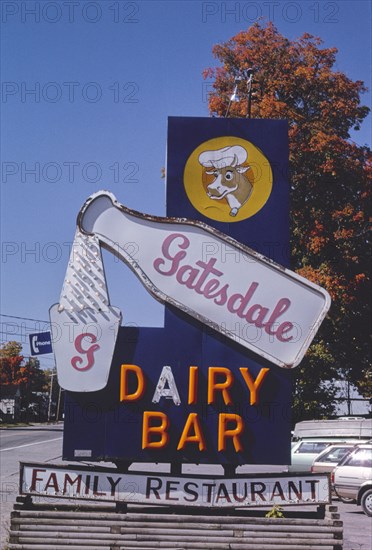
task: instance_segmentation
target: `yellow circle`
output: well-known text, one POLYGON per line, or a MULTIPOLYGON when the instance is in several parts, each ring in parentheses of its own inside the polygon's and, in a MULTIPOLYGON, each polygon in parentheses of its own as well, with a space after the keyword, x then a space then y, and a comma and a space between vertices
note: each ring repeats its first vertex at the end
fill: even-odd
MULTIPOLYGON (((187 196, 194 207, 203 215, 213 220, 225 222, 238 222, 255 215, 266 203, 271 193, 272 187, 272 170, 269 162, 260 149, 247 140, 233 136, 225 136, 208 140, 197 147, 189 157, 185 165, 183 181, 187 196), (215 182, 217 170, 212 175, 213 168, 204 167, 199 160, 200 154, 207 151, 214 151, 232 146, 239 146, 244 148, 247 154, 247 159, 240 166, 247 169, 243 174, 248 182, 243 181, 243 185, 251 186, 250 194, 243 204, 239 203, 240 199, 235 197, 236 193, 228 193, 220 197, 211 198, 208 194, 208 186, 215 182)), ((245 178, 240 177, 240 181, 245 178)), ((249 193, 245 192, 244 196, 249 193)))

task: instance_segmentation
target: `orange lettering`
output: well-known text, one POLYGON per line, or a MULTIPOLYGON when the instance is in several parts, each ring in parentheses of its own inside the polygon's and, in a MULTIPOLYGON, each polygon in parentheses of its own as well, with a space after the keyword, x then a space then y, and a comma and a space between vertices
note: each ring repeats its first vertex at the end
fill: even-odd
POLYGON ((120 401, 135 401, 141 398, 143 394, 145 387, 145 380, 141 368, 136 365, 128 364, 121 365, 120 384, 120 401), (128 393, 128 373, 133 372, 137 379, 137 387, 136 391, 132 393, 128 393))
POLYGON ((189 373, 189 382, 188 403, 189 405, 193 404, 193 405, 197 403, 198 378, 198 367, 196 366, 190 366, 189 373))
POLYGON ((232 384, 234 380, 233 374, 228 368, 220 367, 210 367, 208 371, 208 404, 213 404, 215 401, 215 395, 216 391, 221 391, 225 405, 229 405, 233 403, 228 389, 232 384), (216 376, 223 375, 225 376, 225 380, 221 382, 216 382, 216 376))
POLYGON ((242 451, 243 447, 240 441, 239 435, 240 435, 244 428, 244 424, 242 419, 239 415, 227 413, 219 413, 218 436, 218 451, 226 451, 226 438, 232 438, 234 446, 236 452, 242 451), (232 423, 233 422, 235 423, 235 427, 228 429, 227 428, 228 423, 232 423))
POLYGON ((250 391, 250 405, 258 404, 259 401, 258 392, 262 384, 270 369, 268 368, 261 368, 261 369, 256 379, 254 380, 249 372, 248 368, 240 368, 243 377, 250 391))
POLYGON ((153 411, 145 411, 143 417, 142 444, 142 449, 153 448, 162 448, 166 446, 169 440, 169 435, 167 431, 169 425, 169 421, 167 416, 165 413, 153 411), (160 439, 151 442, 151 434, 156 434, 160 435, 160 439), (151 425, 153 419, 160 419, 160 424, 156 425, 151 425))
POLYGON ((206 445, 202 430, 199 422, 198 413, 190 413, 185 424, 177 449, 178 450, 182 450, 187 443, 198 443, 199 447, 199 451, 203 451, 206 449, 206 445))

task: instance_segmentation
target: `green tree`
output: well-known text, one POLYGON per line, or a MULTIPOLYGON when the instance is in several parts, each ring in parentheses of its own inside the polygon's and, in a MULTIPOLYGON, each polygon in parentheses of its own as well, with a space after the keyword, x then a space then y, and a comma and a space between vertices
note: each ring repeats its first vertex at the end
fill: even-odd
POLYGON ((350 138, 350 129, 358 130, 369 109, 361 104, 360 96, 366 89, 362 81, 353 81, 334 67, 337 52, 336 48, 323 48, 321 39, 307 34, 292 42, 280 34, 273 24, 256 23, 246 31, 242 31, 225 43, 214 46, 213 53, 222 65, 204 70, 204 78, 214 79, 213 90, 209 98, 209 108, 212 115, 226 116, 232 90, 238 81, 240 101, 231 104, 228 116, 247 117, 247 69, 254 68, 254 96, 252 107, 252 118, 288 119, 289 128, 291 184, 292 266, 297 272, 327 289, 333 300, 330 312, 301 365, 295 372, 295 415, 297 419, 315 418, 332 414, 334 410, 336 391, 331 382, 341 377, 355 384, 366 398, 372 394, 372 379, 369 358, 369 275, 368 254, 369 242, 367 236, 369 188, 368 181, 371 171, 371 153, 368 147, 355 144, 350 138))

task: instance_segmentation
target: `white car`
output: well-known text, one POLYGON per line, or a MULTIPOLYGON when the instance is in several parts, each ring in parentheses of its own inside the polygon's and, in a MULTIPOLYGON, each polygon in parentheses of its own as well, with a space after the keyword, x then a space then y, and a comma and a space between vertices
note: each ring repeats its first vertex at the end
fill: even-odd
POLYGON ((354 499, 357 504, 361 506, 365 514, 372 517, 372 444, 360 444, 356 449, 346 456, 334 470, 331 475, 332 486, 335 494, 341 498, 345 498, 354 499))
POLYGON ((319 439, 306 439, 298 441, 291 449, 291 465, 287 468, 291 472, 309 472, 315 458, 330 445, 335 441, 325 440, 317 438, 319 439))
POLYGON ((369 440, 360 441, 355 439, 345 438, 334 439, 317 437, 319 438, 312 438, 302 439, 295 444, 291 449, 291 465, 287 468, 291 472, 310 472, 313 463, 315 459, 319 454, 332 445, 339 444, 339 445, 348 444, 357 445, 363 443, 367 443, 369 440))
POLYGON ((311 473, 331 473, 334 469, 344 458, 348 454, 356 448, 356 444, 351 443, 340 443, 331 445, 323 451, 315 458, 311 467, 311 473))

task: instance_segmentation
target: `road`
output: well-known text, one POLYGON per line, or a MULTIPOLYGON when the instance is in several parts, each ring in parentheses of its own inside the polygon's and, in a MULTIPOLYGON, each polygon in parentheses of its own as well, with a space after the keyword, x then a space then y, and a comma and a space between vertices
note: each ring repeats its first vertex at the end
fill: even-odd
MULTIPOLYGON (((41 462, 62 463, 62 446, 63 428, 61 424, 55 424, 22 428, 0 429, 0 453, 1 507, 1 548, 5 548, 5 542, 8 534, 10 514, 18 493, 19 473, 19 462, 41 462)), ((372 550, 372 520, 364 515, 360 508, 355 505, 343 503, 335 500, 334 504, 338 506, 344 526, 344 550, 372 550)), ((205 466, 198 469, 198 473, 221 474, 223 469, 215 465, 212 473, 211 466, 205 466)), ((141 469, 150 471, 156 468, 156 472, 160 470, 159 466, 151 465, 142 465, 141 469)), ((192 473, 192 467, 188 466, 183 473, 192 473)), ((247 467, 239 469, 239 473, 247 472, 247 467)), ((278 467, 273 467, 270 471, 278 471, 278 467)), ((164 471, 169 471, 168 467, 164 465, 164 471)), ((256 466, 255 471, 259 470, 256 466)))
POLYGON ((4 548, 6 539, 8 534, 10 515, 12 508, 18 494, 19 480, 19 461, 40 462, 61 462, 62 452, 63 427, 61 425, 46 425, 21 428, 0 429, 0 455, 1 525, 0 540, 1 538, 1 548, 4 548))

